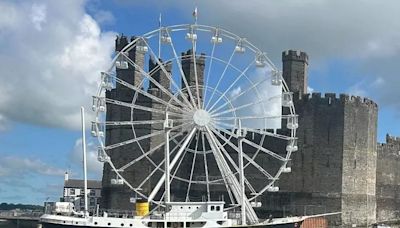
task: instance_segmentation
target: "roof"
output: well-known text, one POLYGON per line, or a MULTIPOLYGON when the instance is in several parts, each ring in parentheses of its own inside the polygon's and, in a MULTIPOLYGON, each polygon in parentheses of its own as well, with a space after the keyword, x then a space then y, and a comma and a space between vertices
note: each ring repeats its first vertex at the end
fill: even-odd
MULTIPOLYGON (((73 179, 69 179, 64 182, 64 187, 67 188, 84 188, 84 182, 83 180, 73 179)), ((101 181, 93 180, 88 180, 87 183, 87 187, 90 189, 101 189, 102 186, 102 182, 101 181)))

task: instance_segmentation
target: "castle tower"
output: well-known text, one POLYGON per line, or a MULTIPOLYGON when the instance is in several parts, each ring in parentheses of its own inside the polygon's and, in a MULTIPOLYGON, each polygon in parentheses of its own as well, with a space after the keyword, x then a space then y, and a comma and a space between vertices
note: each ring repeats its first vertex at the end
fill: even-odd
POLYGON ((283 77, 287 84, 289 88, 289 90, 295 94, 299 94, 300 98, 303 94, 307 94, 308 80, 308 55, 304 52, 292 50, 289 50, 282 52, 283 70, 283 77))
POLYGON ((282 54, 284 77, 291 91, 298 94, 294 98, 296 112, 299 116, 299 126, 297 133, 299 150, 292 155, 292 174, 282 175, 279 181, 281 192, 267 196, 266 200, 269 204, 268 209, 293 214, 315 214, 329 212, 342 212, 342 215, 328 217, 331 226, 344 225, 363 225, 374 223, 376 218, 376 201, 375 192, 377 151, 376 153, 377 137, 377 105, 369 99, 341 94, 339 98, 336 94, 328 93, 321 95, 321 93, 305 94, 307 86, 307 74, 308 60, 306 52, 287 51, 282 54))
POLYGON ((399 171, 400 163, 400 137, 391 136, 387 134, 385 143, 378 143, 377 165, 376 178, 377 182, 376 186, 377 208, 377 222, 381 222, 385 221, 396 220, 400 217, 400 170, 399 171))
MULTIPOLYGON (((133 204, 130 203, 130 197, 132 197, 132 191, 125 185, 115 184, 116 175, 106 162, 103 169, 102 188, 102 194, 101 207, 106 209, 110 208, 115 209, 124 209, 129 210, 133 208, 133 204)), ((121 167, 129 161, 133 160, 140 152, 137 144, 129 144, 107 151, 113 162, 117 168, 121 167)), ((106 131, 106 146, 115 144, 133 138, 133 134, 131 126, 107 126, 106 131)), ((107 112, 106 121, 131 121, 131 108, 111 104, 107 104, 107 112)), ((129 64, 128 69, 116 69, 117 78, 118 78, 134 86, 139 86, 143 78, 140 70, 129 64)), ((124 102, 132 102, 134 91, 118 83, 115 88, 106 92, 106 98, 124 102)), ((134 48, 127 53, 130 59, 143 69, 144 65, 144 52, 134 48)), ((116 38, 115 48, 116 52, 121 51, 129 42, 126 36, 121 35, 116 38)), ((144 169, 142 167, 131 167, 124 171, 123 176, 129 180, 134 180, 137 174, 136 170, 144 169)), ((133 120, 147 119, 150 114, 149 112, 134 110, 134 115, 133 120)), ((150 130, 145 126, 141 126, 141 129, 136 129, 137 135, 145 135, 150 130)), ((137 102, 144 106, 148 106, 145 97, 139 96, 137 102)), ((133 36, 131 40, 136 39, 133 36)))
MULTIPOLYGON (((194 98, 195 99, 197 98, 196 85, 196 81, 194 64, 193 51, 194 50, 190 49, 185 53, 185 52, 181 53, 182 59, 181 61, 182 69, 185 75, 186 80, 189 85, 190 88, 191 86, 191 91, 194 98)), ((203 96, 203 91, 202 86, 204 86, 204 78, 205 58, 203 53, 198 57, 196 59, 196 65, 197 77, 199 88, 199 96, 201 100, 203 96)), ((185 85, 182 79, 182 88, 185 89, 185 85)))

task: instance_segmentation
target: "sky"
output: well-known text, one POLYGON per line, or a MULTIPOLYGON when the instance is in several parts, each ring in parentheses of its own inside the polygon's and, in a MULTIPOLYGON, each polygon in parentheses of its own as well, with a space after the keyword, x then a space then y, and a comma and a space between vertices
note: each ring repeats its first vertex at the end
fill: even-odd
MULTIPOLYGON (((61 196, 64 172, 69 170, 73 178, 81 177, 81 157, 80 106, 90 108, 91 96, 95 94, 100 72, 109 66, 113 52, 115 36, 121 33, 129 35, 139 35, 152 30, 158 26, 158 17, 161 12, 163 24, 167 25, 193 23, 192 12, 198 6, 198 23, 223 27, 249 40, 268 55, 276 65, 281 66, 281 52, 288 49, 304 50, 309 56, 309 88, 316 92, 326 92, 345 93, 367 97, 379 104, 378 131, 378 141, 383 143, 386 133, 400 137, 400 77, 398 69, 400 54, 400 2, 393 0, 376 1, 358 0, 313 1, 309 0, 255 0, 251 1, 209 0, 196 1, 186 0, 146 1, 130 0, 80 0, 62 1, 40 0, 33 1, 11 0, 1 0, 0 6, 0 105, 0 202, 41 204, 46 200, 56 200, 61 196)), ((100 180, 102 164, 96 161, 96 143, 90 139, 88 143, 89 161, 89 177, 100 180)), ((93 118, 88 110, 87 119, 93 118)))

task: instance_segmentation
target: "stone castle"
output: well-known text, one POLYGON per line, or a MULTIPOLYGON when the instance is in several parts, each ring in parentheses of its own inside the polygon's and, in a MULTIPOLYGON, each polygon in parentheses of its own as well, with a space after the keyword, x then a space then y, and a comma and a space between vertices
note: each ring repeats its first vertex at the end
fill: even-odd
MULTIPOLYGON (((266 218, 270 214, 280 216, 325 213, 339 211, 343 213, 329 218, 331 226, 369 225, 377 222, 395 219, 400 216, 400 173, 396 168, 400 162, 400 139, 388 135, 385 143, 377 144, 377 123, 378 105, 369 99, 344 94, 316 93, 308 94, 308 55, 303 52, 290 50, 282 53, 283 69, 283 76, 289 88, 294 94, 293 98, 299 119, 298 140, 298 151, 293 154, 291 163, 292 173, 281 176, 278 182, 281 191, 266 194, 259 200, 263 206, 256 211, 266 218)), ((132 209, 133 205, 129 200, 133 193, 127 186, 111 184, 111 180, 116 177, 109 165, 105 163, 103 173, 102 208, 132 209)), ((111 149, 110 155, 117 168, 138 156, 133 153, 126 153, 126 151, 160 151, 160 155, 156 160, 161 161, 163 157, 162 147, 154 148, 163 141, 163 134, 149 138, 144 146, 135 143, 111 149)), ((162 131, 162 123, 150 123, 136 129, 137 135, 133 135, 131 126, 106 126, 106 145, 111 145, 126 140, 162 131)), ((112 104, 107 104, 107 121, 121 121, 138 120, 148 120, 164 114, 140 110, 131 113, 131 108, 112 104)), ((106 97, 125 102, 130 102, 134 99, 143 106, 155 109, 161 109, 160 103, 153 103, 151 99, 141 95, 134 97, 132 90, 117 83, 115 88, 106 93, 106 97)), ((130 66, 126 69, 117 69, 117 77, 130 84, 143 89, 141 83, 143 76, 139 69, 130 66)), ((149 174, 150 161, 142 161, 124 170, 124 176, 134 181, 149 174)), ((153 78, 164 87, 169 88, 169 82, 164 73, 151 58, 148 72, 154 72, 153 78)), ((193 70, 195 66, 192 58, 182 58, 182 69, 190 86, 195 83, 193 70)), ((145 59, 143 50, 135 48, 128 53, 130 58, 143 69, 145 59)), ((147 89, 149 93, 164 100, 168 99, 159 88, 150 83, 147 89)), ((199 82, 203 83, 204 60, 201 56, 196 59, 199 82)), ((116 40, 116 52, 120 50, 129 43, 128 37, 120 36, 116 40)), ((141 189, 147 193, 151 191, 152 183, 148 183, 141 189)), ((167 62, 163 65, 167 71, 171 73, 171 64, 167 62)), ((186 53, 181 56, 191 56, 191 49, 186 53)))

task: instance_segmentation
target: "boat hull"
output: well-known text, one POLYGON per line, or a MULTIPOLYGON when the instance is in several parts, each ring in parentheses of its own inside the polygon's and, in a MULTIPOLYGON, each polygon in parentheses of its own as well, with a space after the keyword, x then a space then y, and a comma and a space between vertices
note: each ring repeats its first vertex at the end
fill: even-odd
MULTIPOLYGON (((229 228, 254 228, 298 228, 300 227, 300 223, 298 222, 294 223, 284 224, 273 224, 267 225, 263 224, 251 226, 246 226, 248 227, 242 226, 230 226, 225 228, 229 228)), ((42 224, 42 228, 119 228, 122 226, 82 226, 68 225, 58 224, 44 223, 40 223, 42 224)), ((212 227, 208 227, 206 228, 210 228, 212 227)))

